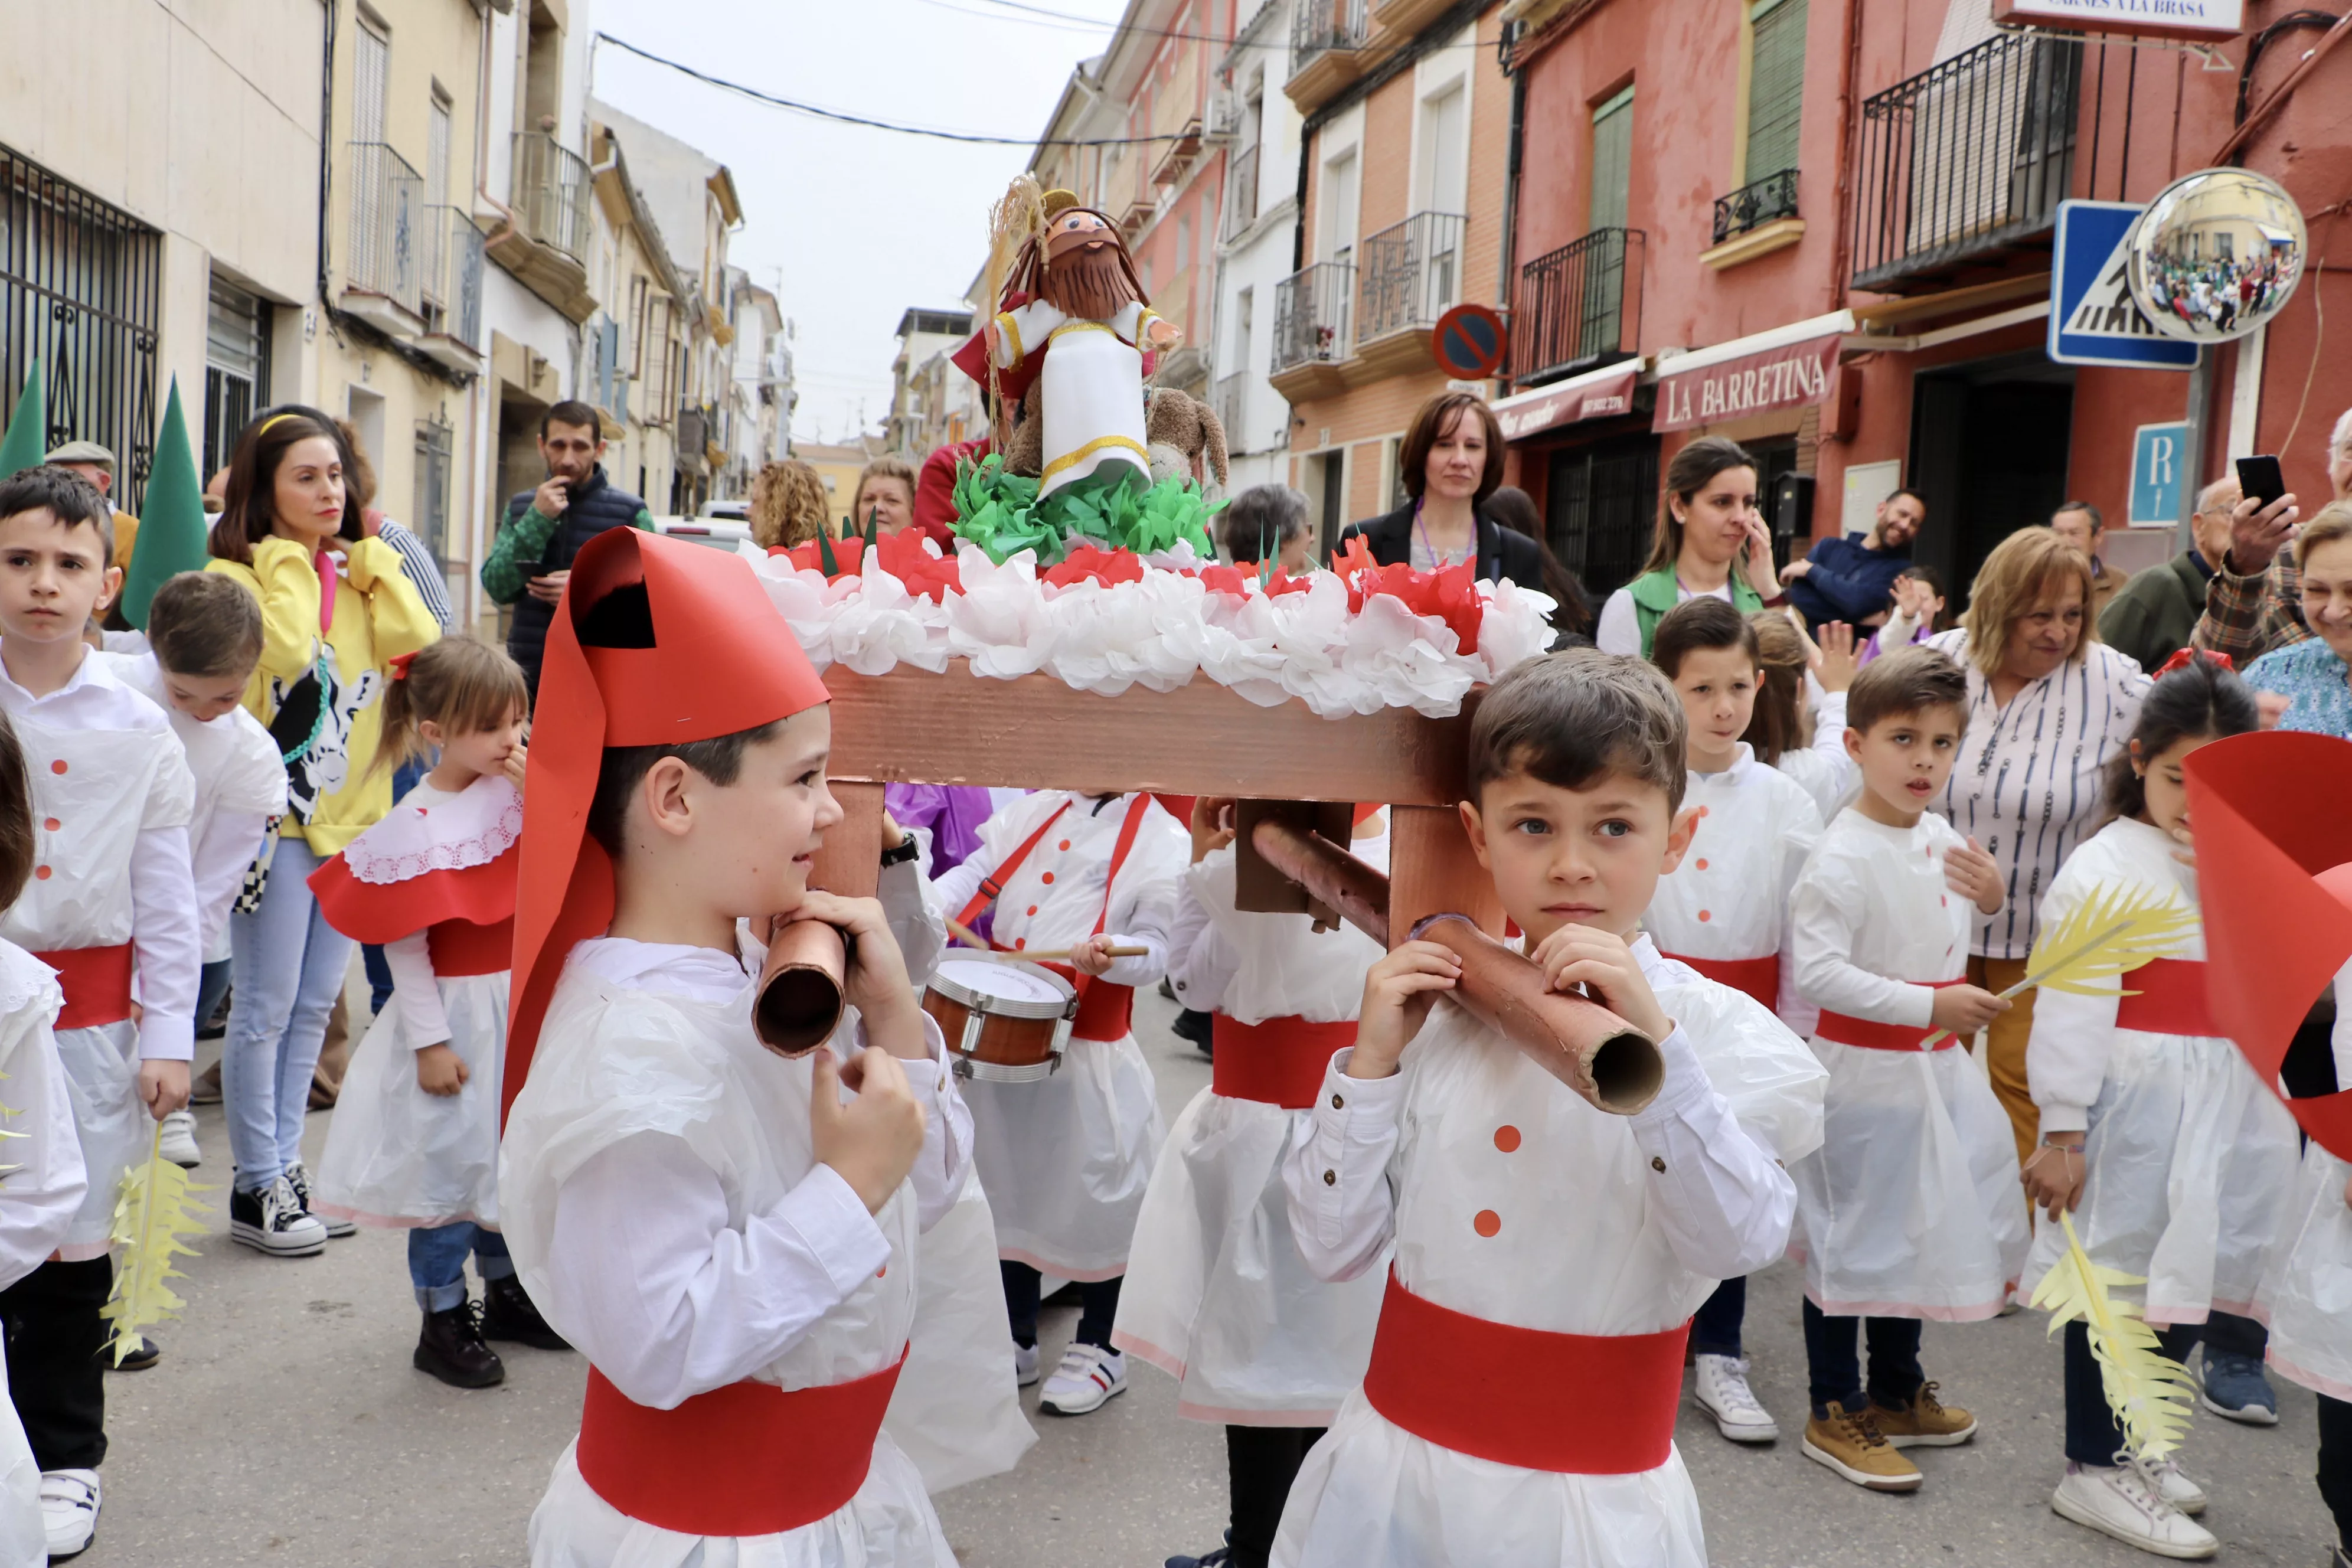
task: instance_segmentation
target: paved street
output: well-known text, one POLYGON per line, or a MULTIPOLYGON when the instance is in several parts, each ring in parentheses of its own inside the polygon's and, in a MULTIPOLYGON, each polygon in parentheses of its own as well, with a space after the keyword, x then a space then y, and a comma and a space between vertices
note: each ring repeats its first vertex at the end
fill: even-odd
MULTIPOLYGON (((110 1378, 108 1501, 88 1568, 219 1568, 247 1563, 299 1568, 521 1568, 525 1521, 576 1418, 584 1368, 577 1356, 508 1347, 505 1386, 480 1394, 449 1390, 408 1365, 417 1325, 398 1233, 365 1232, 311 1260, 270 1261, 226 1241, 226 1203, 215 1193, 214 1233, 187 1261, 186 1318, 158 1331, 167 1354, 154 1371, 110 1378)), ((1981 1568, 2017 1563, 2145 1564, 2154 1560, 2057 1521, 2046 1505, 2059 1464, 2058 1355, 2033 1313, 1988 1324, 1927 1328, 1927 1362, 1950 1400, 1975 1409, 1985 1429, 1973 1446, 1922 1454, 1927 1487, 1910 1499, 1868 1496, 1803 1459, 1792 1436, 1763 1451, 1735 1449, 1686 1406, 1679 1440, 1702 1497, 1714 1562, 1733 1568, 1863 1563, 1981 1568)), ((1217 1541, 1225 1508, 1222 1434, 1176 1418, 1171 1381, 1138 1364, 1129 1394, 1081 1420, 1042 1419, 1042 1440, 1014 1474, 966 1487, 938 1500, 940 1515, 966 1568, 1155 1568, 1169 1551, 1202 1552, 1217 1541)), ((2215 1498, 2207 1521, 2226 1542, 2222 1562, 2320 1568, 2326 1521, 2310 1478, 2315 1437, 2312 1396, 2285 1385, 2279 1427, 2250 1430, 2200 1414, 2185 1460, 2215 1498)), ((1803 1377, 1795 1275, 1782 1266, 1751 1287, 1749 1331, 1759 1393, 1787 1426, 1801 1417, 1803 1377)), ((1208 1079, 1206 1062, 1167 1033, 1168 1005, 1147 994, 1138 1015, 1170 1117, 1208 1079)), ((199 1111, 205 1181, 226 1182, 228 1161, 217 1107, 199 1111)), ((1049 1364, 1075 1324, 1075 1309, 1048 1310, 1045 1347, 1049 1364)), ((328 1118, 311 1117, 312 1158, 328 1118)))

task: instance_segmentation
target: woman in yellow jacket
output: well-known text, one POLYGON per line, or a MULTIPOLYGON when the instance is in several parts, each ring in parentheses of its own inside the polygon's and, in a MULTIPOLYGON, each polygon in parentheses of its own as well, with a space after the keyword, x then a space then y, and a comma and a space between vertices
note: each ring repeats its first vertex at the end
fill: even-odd
POLYGON ((436 639, 439 628, 387 543, 362 535, 361 509, 343 478, 352 459, 337 431, 304 412, 278 412, 257 421, 242 437, 230 466, 224 510, 213 531, 210 570, 228 575, 253 592, 262 609, 263 649, 242 701, 277 740, 288 764, 289 802, 257 909, 232 917, 234 1006, 223 1057, 223 1100, 236 1171, 230 1212, 232 1239, 274 1256, 305 1256, 323 1248, 327 1226, 308 1213, 309 1181, 300 1162, 300 1140, 310 1086, 331 1007, 343 982, 353 945, 321 919, 307 882, 310 873, 391 809, 391 769, 375 767, 384 684, 398 675, 396 661, 436 639))

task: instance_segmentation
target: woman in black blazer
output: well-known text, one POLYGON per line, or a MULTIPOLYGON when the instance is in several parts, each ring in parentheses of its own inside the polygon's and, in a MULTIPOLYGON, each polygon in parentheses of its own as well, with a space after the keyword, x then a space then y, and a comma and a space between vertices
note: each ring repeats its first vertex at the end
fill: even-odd
POLYGON ((1481 509, 1503 480, 1505 443, 1496 416, 1484 400, 1473 393, 1449 392, 1432 399, 1418 412, 1403 441, 1399 465, 1410 500, 1386 516, 1349 525, 1339 542, 1361 536, 1376 563, 1385 565, 1407 563, 1423 571, 1458 563, 1475 552, 1475 575, 1482 580, 1508 579, 1532 591, 1546 592, 1540 547, 1535 540, 1501 527, 1481 509))

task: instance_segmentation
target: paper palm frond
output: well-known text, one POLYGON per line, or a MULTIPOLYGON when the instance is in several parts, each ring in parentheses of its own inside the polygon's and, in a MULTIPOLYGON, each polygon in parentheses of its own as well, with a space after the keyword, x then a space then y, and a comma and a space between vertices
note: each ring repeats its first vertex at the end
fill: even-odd
POLYGON ((126 1249, 115 1273, 112 1293, 100 1313, 114 1328, 110 1342, 118 1364, 141 1346, 140 1330, 177 1313, 185 1304, 166 1283, 169 1279, 187 1277, 170 1261, 175 1256, 196 1256, 178 1239, 206 1228, 194 1215, 210 1212, 210 1205, 191 1198, 190 1194, 213 1189, 192 1182, 186 1172, 161 1157, 159 1121, 148 1161, 124 1173, 112 1222, 111 1241, 126 1249))
POLYGON ((2025 984, 2080 994, 2105 994, 2116 978, 2168 952, 2196 929, 2196 915, 2168 893, 2147 889, 2116 888, 2097 889, 2053 926, 2045 927, 2032 951, 2025 984))
POLYGON ((2183 1365, 2161 1354, 2156 1332, 2143 1321, 2141 1307, 2112 1298, 2112 1287, 2143 1284, 2145 1279, 2095 1264, 2081 1246, 2069 1215, 2060 1215, 2068 1248, 2032 1293, 2031 1304, 2050 1312, 2049 1331, 2056 1335, 2067 1322, 2079 1319, 2084 1323, 2092 1353, 2100 1366, 2104 1391, 2134 1453, 2147 1459, 2160 1458, 2178 1448, 2192 1411, 2193 1385, 2183 1365))

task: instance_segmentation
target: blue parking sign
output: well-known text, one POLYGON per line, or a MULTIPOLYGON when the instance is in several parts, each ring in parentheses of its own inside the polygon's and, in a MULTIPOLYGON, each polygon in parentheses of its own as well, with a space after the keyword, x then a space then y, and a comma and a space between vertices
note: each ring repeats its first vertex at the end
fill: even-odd
POLYGON ((2125 264, 2129 230, 2142 209, 2140 204, 2072 200, 2060 204, 2056 218, 2052 294, 2046 348, 2052 361, 2066 363, 2188 370, 2197 364, 2200 344, 2164 336, 2143 315, 2129 292, 2125 264))
POLYGON ((2188 428, 2185 421, 2137 426, 2135 437, 2128 514, 2129 524, 2175 526, 2180 521, 2188 428))

